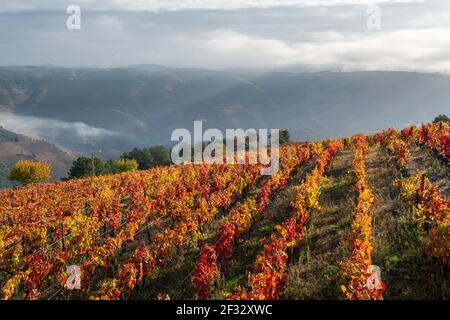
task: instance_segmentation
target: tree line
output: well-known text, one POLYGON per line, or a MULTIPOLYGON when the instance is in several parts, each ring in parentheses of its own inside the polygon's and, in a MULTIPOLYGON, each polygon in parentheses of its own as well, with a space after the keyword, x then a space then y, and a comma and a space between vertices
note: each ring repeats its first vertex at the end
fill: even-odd
POLYGON ((163 146, 154 146, 156 147, 144 148, 143 149, 135 148, 131 151, 127 153, 123 153, 119 160, 103 160, 97 156, 87 157, 85 156, 77 158, 73 163, 68 174, 67 180, 78 178, 97 176, 140 170, 145 170, 160 166, 172 165, 171 156, 171 151, 163 146))

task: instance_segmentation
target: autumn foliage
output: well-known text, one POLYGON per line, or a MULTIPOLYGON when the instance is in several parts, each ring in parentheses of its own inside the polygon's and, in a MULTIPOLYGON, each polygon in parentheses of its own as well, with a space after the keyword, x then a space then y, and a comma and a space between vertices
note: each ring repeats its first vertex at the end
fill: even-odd
MULTIPOLYGON (((209 250, 213 251, 217 260, 213 263, 223 262, 232 257, 234 250, 235 241, 249 229, 257 218, 265 214, 270 198, 275 192, 284 188, 288 180, 295 170, 311 157, 310 147, 305 147, 301 145, 289 145, 281 150, 281 167, 280 171, 263 182, 260 188, 251 196, 244 201, 237 204, 230 212, 225 222, 220 226, 216 240, 211 248, 204 246, 209 250)), ((205 260, 201 257, 197 263, 192 277, 192 281, 198 295, 205 299, 209 297, 208 292, 211 292, 213 283, 209 280, 215 276, 216 270, 204 266, 205 260), (211 272, 209 275, 205 274, 205 270, 211 272)))
POLYGON ((350 232, 346 241, 349 251, 349 255, 345 260, 341 262, 341 289, 345 299, 354 300, 382 300, 383 283, 380 288, 372 288, 367 284, 371 275, 368 267, 372 265, 373 237, 371 208, 376 200, 366 179, 365 160, 368 148, 365 136, 359 135, 353 138, 355 148, 354 159, 353 166, 356 178, 356 189, 358 197, 357 202, 357 206, 354 215, 354 220, 352 224, 350 232))
POLYGON ((282 298, 285 290, 285 285, 287 274, 287 265, 288 257, 287 250, 297 246, 304 237, 304 228, 309 219, 310 211, 321 209, 318 203, 318 199, 320 192, 320 182, 323 174, 330 162, 343 146, 343 141, 334 141, 329 144, 322 150, 316 145, 312 146, 314 151, 317 155, 316 166, 301 185, 297 188, 293 208, 292 217, 286 220, 269 239, 264 241, 265 244, 261 253, 257 256, 254 266, 253 272, 249 275, 248 282, 249 291, 239 286, 235 289, 235 292, 226 294, 227 299, 276 300, 282 298))
POLYGON ((447 122, 436 122, 438 123, 427 124, 423 124, 421 128, 418 128, 414 126, 409 127, 402 130, 402 136, 405 141, 421 144, 427 147, 432 150, 445 159, 450 159, 450 124, 447 122))
POLYGON ((394 157, 397 168, 401 170, 405 168, 408 161, 408 150, 407 143, 403 140, 400 132, 392 128, 375 135, 375 140, 385 148, 388 152, 390 154, 394 157))
MULTIPOLYGON (((248 270, 246 284, 224 293, 227 299, 281 299, 285 297, 290 249, 298 247, 305 237, 305 229, 312 214, 320 214, 323 176, 333 158, 344 148, 354 150, 353 167, 356 204, 352 224, 344 243, 349 252, 340 264, 337 289, 343 299, 360 300, 382 299, 384 287, 374 289, 367 286, 373 251, 372 211, 376 198, 367 180, 365 162, 369 147, 381 147, 391 155, 397 168, 405 173, 412 158, 408 146, 416 144, 429 149, 442 160, 447 161, 450 154, 449 141, 449 124, 437 123, 401 130, 390 129, 370 137, 359 135, 344 140, 290 144, 280 147, 280 171, 272 176, 261 176, 261 164, 249 165, 205 164, 162 167, 144 171, 135 171, 136 163, 125 161, 118 163, 118 171, 129 171, 119 174, 4 190, 0 194, 0 297, 4 299, 46 299, 54 287, 67 296, 71 294, 65 287, 69 276, 66 272, 68 266, 77 265, 81 267, 82 284, 77 296, 86 299, 128 299, 148 282, 172 266, 172 262, 187 248, 196 248, 195 264, 186 278, 192 285, 191 298, 210 299, 216 293, 217 285, 226 274, 226 268, 237 259, 236 249, 259 222, 267 218, 271 201, 289 185, 298 172, 303 172, 301 183, 292 186, 293 199, 285 220, 272 230, 270 236, 261 240, 261 248, 248 270), (308 170, 299 171, 306 163, 308 170)), ((450 267, 450 205, 448 199, 424 175, 401 180, 401 195, 413 203, 418 222, 426 226, 427 237, 425 250, 430 256, 450 267)), ((41 163, 20 160, 12 170, 11 177, 25 184, 33 184, 50 178, 50 167, 41 163)), ((169 297, 164 293, 158 297, 169 297)))
POLYGON ((209 299, 213 285, 218 274, 218 270, 216 253, 213 247, 205 245, 202 249, 199 260, 195 267, 194 274, 192 280, 196 288, 195 288, 198 294, 201 299, 209 299))
POLYGON ((11 170, 10 177, 11 180, 20 182, 24 185, 32 184, 47 180, 50 178, 51 168, 49 165, 40 162, 36 162, 25 160, 21 160, 23 161, 18 161, 15 165, 11 170))

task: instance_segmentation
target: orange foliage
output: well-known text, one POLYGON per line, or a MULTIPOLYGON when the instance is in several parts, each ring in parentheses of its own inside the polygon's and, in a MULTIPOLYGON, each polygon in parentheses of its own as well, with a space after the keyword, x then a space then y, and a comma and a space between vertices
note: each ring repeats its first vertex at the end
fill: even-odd
POLYGON ((366 173, 364 160, 367 152, 367 144, 364 136, 360 135, 354 137, 355 150, 355 154, 353 166, 356 177, 356 187, 358 195, 358 200, 353 223, 347 240, 350 254, 348 258, 341 262, 341 271, 342 283, 341 288, 346 299, 353 300, 378 300, 382 299, 382 292, 385 288, 377 289, 370 289, 367 285, 370 275, 367 270, 372 263, 371 257, 373 248, 372 221, 371 208, 375 201, 375 197, 366 181, 366 173))
POLYGON ((320 181, 324 172, 331 161, 338 151, 342 149, 343 145, 343 141, 333 141, 323 150, 317 148, 318 156, 315 169, 296 190, 296 194, 293 206, 294 210, 291 218, 285 221, 282 226, 277 226, 277 233, 273 234, 268 241, 266 241, 263 249, 256 259, 253 272, 249 275, 248 284, 250 289, 248 292, 242 288, 238 286, 233 294, 227 293, 224 295, 230 299, 274 300, 280 299, 284 295, 287 272, 287 265, 288 257, 287 250, 297 246, 304 237, 304 228, 309 219, 309 215, 311 210, 320 208, 318 204, 318 199, 320 192, 320 181))

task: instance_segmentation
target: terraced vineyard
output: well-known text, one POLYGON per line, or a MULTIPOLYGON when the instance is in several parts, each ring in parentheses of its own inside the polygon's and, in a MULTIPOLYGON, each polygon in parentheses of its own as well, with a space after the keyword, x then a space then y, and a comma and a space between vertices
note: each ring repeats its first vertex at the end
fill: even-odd
POLYGON ((2 299, 332 299, 369 300, 388 299, 450 299, 450 175, 449 171, 450 143, 450 126, 445 122, 398 130, 392 129, 370 136, 359 135, 341 140, 291 144, 280 149, 281 170, 273 176, 260 176, 261 165, 187 165, 158 168, 147 171, 6 190, 0 193, 0 286, 2 299), (80 289, 71 289, 72 275, 68 273, 68 266, 80 266, 80 289))

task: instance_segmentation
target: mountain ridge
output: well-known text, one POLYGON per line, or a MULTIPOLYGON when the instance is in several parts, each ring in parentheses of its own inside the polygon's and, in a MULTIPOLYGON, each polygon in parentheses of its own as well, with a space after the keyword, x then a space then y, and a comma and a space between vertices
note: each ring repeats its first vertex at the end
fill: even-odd
POLYGON ((126 151, 136 146, 140 147, 160 144, 171 145, 170 137, 173 130, 179 128, 192 130, 193 120, 205 120, 204 127, 224 129, 229 128, 279 128, 288 129, 295 140, 318 140, 330 137, 343 137, 359 132, 373 132, 386 128, 386 124, 397 127, 431 121, 438 113, 449 113, 448 102, 450 98, 450 75, 430 73, 374 71, 305 73, 292 71, 251 72, 247 70, 218 71, 189 68, 178 68, 150 65, 138 65, 124 68, 94 68, 0 67, 0 124, 12 130, 30 132, 50 142, 71 150, 90 152, 101 150, 113 150, 126 151), (51 119, 53 129, 49 132, 46 125, 51 119))

